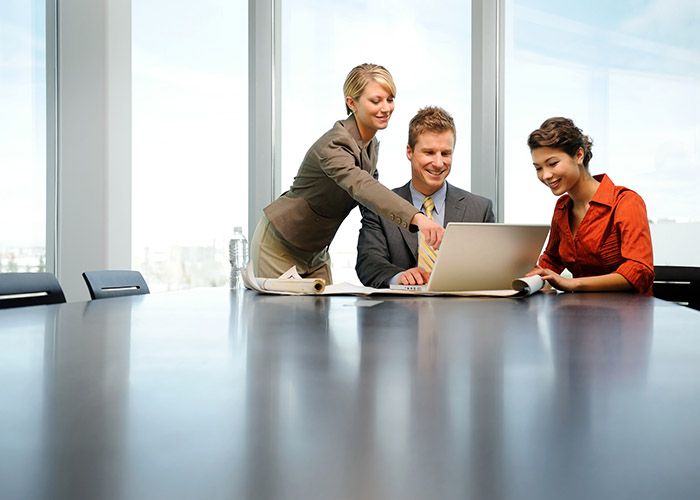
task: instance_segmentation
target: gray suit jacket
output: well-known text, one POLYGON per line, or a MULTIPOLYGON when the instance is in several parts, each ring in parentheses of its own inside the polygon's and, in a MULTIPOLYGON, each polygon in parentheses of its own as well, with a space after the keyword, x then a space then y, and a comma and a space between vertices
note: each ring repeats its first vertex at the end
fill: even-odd
MULTIPOLYGON (((383 217, 360 205, 362 216, 362 227, 359 235, 357 253, 356 272, 363 285, 378 288, 386 288, 390 279, 398 273, 417 265, 418 234, 400 227, 383 217)), ((468 192, 447 183, 444 224, 451 222, 494 222, 495 218, 493 213, 491 200, 468 192)), ((392 190, 411 203, 410 182, 403 186, 392 190)))

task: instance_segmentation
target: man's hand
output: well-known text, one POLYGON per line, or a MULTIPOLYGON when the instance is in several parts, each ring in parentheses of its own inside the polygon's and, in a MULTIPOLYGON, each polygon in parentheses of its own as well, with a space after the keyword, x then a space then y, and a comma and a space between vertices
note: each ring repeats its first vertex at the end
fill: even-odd
POLYGON ((407 270, 400 274, 399 279, 399 284, 404 285, 420 285, 427 284, 430 276, 430 273, 419 267, 414 267, 407 270))

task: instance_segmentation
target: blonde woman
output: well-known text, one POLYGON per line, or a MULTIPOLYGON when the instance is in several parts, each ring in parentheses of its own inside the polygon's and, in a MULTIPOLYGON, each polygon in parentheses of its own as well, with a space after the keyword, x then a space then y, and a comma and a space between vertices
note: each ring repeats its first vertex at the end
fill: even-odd
POLYGON ((393 112, 396 89, 392 76, 384 67, 373 64, 362 64, 352 69, 346 78, 343 90, 348 118, 339 121, 313 144, 306 154, 290 189, 267 207, 251 241, 251 257, 256 277, 277 277, 294 265, 302 277, 324 278, 329 285, 332 279, 328 249, 340 225, 354 207, 360 204, 385 217, 402 227, 421 232, 432 247, 438 248, 444 232, 443 228, 420 212, 410 203, 379 183, 377 168, 378 148, 377 131, 386 128, 393 112))

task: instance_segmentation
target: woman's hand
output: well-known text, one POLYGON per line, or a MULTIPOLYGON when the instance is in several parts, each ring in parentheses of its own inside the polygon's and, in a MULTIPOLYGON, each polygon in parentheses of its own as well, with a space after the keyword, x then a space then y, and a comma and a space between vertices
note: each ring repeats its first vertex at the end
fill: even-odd
POLYGON ((542 273, 546 270, 538 265, 535 265, 530 271, 525 274, 525 278, 526 277, 537 275, 542 276, 542 273))
POLYGON ((410 222, 418 227, 428 245, 432 248, 437 250, 441 243, 445 231, 443 227, 420 212, 414 215, 410 222))
POLYGON ((615 273, 611 273, 604 275, 583 277, 565 278, 551 270, 535 266, 526 276, 538 275, 556 289, 567 292, 607 292, 634 291, 633 285, 625 278, 621 274, 615 273))
POLYGON ((542 268, 536 265, 531 271, 526 274, 526 276, 531 276, 538 275, 553 287, 564 292, 573 292, 577 290, 579 286, 579 281, 575 278, 566 278, 555 272, 549 269, 542 268))

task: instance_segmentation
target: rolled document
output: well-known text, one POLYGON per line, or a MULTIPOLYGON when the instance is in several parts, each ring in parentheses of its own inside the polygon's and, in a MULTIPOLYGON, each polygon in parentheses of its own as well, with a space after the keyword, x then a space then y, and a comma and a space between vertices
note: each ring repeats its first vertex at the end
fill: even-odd
POLYGON ((544 280, 538 275, 532 275, 534 276, 522 277, 517 279, 512 282, 512 286, 513 290, 519 292, 523 295, 530 295, 535 293, 541 289, 544 285, 544 280))
POLYGON ((285 294, 289 293, 304 294, 319 294, 323 292, 326 285, 325 280, 318 278, 301 278, 294 266, 278 278, 255 278, 251 262, 247 267, 246 271, 243 275, 245 284, 247 288, 263 292, 272 292, 285 294))
POLYGON ((310 278, 286 279, 274 278, 275 279, 256 278, 257 284, 262 290, 269 291, 288 292, 308 294, 321 293, 325 290, 325 280, 320 278, 316 279, 310 278))

